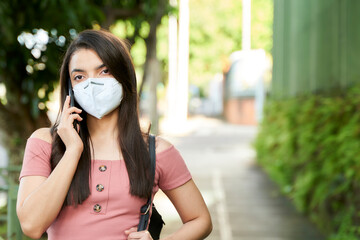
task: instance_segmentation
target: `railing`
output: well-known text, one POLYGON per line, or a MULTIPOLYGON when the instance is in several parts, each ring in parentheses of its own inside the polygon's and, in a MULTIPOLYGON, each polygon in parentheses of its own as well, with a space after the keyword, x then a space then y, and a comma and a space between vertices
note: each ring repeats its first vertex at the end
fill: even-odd
POLYGON ((6 182, 6 185, 0 187, 0 192, 7 192, 7 215, 0 215, 0 220, 7 220, 7 239, 11 240, 15 239, 17 240, 21 240, 23 235, 16 212, 16 204, 18 188, 19 186, 11 180, 10 181, 8 177, 10 173, 20 172, 22 166, 9 166, 5 168, 0 168, 0 176, 2 176, 6 182))

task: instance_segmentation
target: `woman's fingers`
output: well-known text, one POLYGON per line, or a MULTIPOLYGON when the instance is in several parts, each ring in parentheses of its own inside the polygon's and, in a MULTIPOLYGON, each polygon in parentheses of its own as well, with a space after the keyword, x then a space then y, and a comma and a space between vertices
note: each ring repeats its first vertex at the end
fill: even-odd
POLYGON ((76 112, 76 113, 80 113, 83 111, 80 109, 75 107, 71 107, 67 109, 66 108, 66 112, 71 113, 69 114, 76 112))
POLYGON ((76 124, 76 129, 79 134, 80 132, 80 125, 78 124, 76 124))
POLYGON ((70 120, 72 124, 74 121, 75 120, 81 121, 83 120, 79 115, 82 111, 81 109, 74 107, 70 107, 70 98, 68 95, 65 100, 63 108, 62 116, 61 118, 63 122, 67 122, 65 121, 70 120))
POLYGON ((75 107, 70 107, 70 98, 68 95, 65 100, 61 117, 57 130, 57 132, 66 147, 66 149, 71 148, 73 148, 80 152, 83 151, 83 143, 78 133, 80 128, 79 124, 78 123, 75 129, 74 127, 74 123, 76 120, 80 122, 84 119, 79 115, 82 111, 82 110, 75 107))
POLYGON ((84 119, 78 114, 71 114, 69 117, 71 123, 75 122, 73 121, 76 120, 81 121, 84 119))
POLYGON ((65 112, 70 114, 71 113, 75 112, 77 113, 81 113, 82 111, 82 110, 76 107, 70 107, 70 97, 68 96, 67 95, 64 103, 63 110, 62 112, 65 113, 65 112))
POLYGON ((149 232, 145 230, 145 231, 136 232, 135 230, 135 232, 131 232, 128 236, 128 240, 152 240, 152 238, 149 232))
POLYGON ((66 97, 63 107, 63 111, 61 112, 65 112, 69 107, 70 103, 70 96, 66 96, 66 97))
POLYGON ((137 230, 137 228, 135 227, 133 227, 127 230, 125 230, 125 234, 129 235, 130 233, 138 231, 137 230))
POLYGON ((143 231, 137 232, 137 228, 135 227, 125 230, 125 234, 128 235, 128 240, 152 240, 152 238, 149 232, 145 230, 146 231, 143 231))
POLYGON ((67 127, 68 126, 73 126, 74 120, 81 121, 84 119, 79 115, 82 111, 82 110, 78 108, 74 107, 70 107, 70 98, 71 97, 67 96, 64 103, 63 110, 61 118, 60 126, 64 127, 66 126, 63 126, 66 122, 67 127), (67 125, 67 124, 71 124, 69 125, 67 125))

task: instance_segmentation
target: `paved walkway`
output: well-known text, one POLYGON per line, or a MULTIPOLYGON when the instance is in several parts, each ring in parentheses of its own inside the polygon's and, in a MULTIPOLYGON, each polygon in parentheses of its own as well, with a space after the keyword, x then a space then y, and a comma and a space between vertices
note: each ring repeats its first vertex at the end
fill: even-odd
MULTIPOLYGON (((237 239, 246 240, 320 240, 324 239, 310 222, 303 216, 297 213, 289 200, 280 195, 279 191, 275 184, 271 182, 265 173, 255 164, 255 153, 251 145, 257 131, 256 127, 251 127, 232 125, 214 119, 196 118, 190 120, 186 128, 187 132, 181 136, 177 135, 164 133, 164 137, 169 140, 179 149, 192 173, 194 180, 200 189, 211 212, 214 228, 212 234, 206 239, 213 240, 233 240, 237 239)), ((165 219, 166 224, 163 233, 163 237, 178 228, 181 224, 175 209, 163 194, 157 194, 155 204, 165 219)))

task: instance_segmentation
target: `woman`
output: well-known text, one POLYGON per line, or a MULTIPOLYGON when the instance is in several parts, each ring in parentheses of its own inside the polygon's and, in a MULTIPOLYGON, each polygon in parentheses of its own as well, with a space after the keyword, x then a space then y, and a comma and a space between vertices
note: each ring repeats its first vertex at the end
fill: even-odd
POLYGON ((199 191, 194 183, 184 162, 177 150, 168 142, 158 137, 156 139, 156 172, 153 190, 150 178, 150 159, 147 144, 148 134, 142 133, 140 129, 137 108, 136 76, 129 52, 123 42, 109 32, 92 30, 85 30, 73 41, 65 54, 60 74, 60 89, 61 106, 57 121, 51 129, 45 128, 36 130, 28 139, 20 179, 17 206, 17 213, 24 233, 33 238, 39 238, 47 230, 49 240, 65 239, 152 239, 148 231, 137 232, 141 206, 145 204, 148 197, 155 193, 160 187, 175 206, 183 222, 182 227, 166 239, 204 239, 211 231, 212 226, 208 210, 199 191), (67 95, 73 88, 75 99, 75 106, 71 106, 71 100, 67 95))

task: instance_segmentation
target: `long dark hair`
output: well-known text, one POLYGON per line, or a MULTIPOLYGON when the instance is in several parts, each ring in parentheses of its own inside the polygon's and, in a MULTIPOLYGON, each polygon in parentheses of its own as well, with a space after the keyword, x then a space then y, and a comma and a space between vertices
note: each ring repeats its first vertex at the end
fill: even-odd
MULTIPOLYGON (((141 132, 138 113, 138 97, 135 70, 126 44, 118 38, 109 32, 104 30, 85 30, 79 34, 77 38, 71 43, 64 57, 60 72, 60 101, 61 105, 57 120, 51 130, 52 138, 53 136, 51 159, 51 168, 54 169, 61 159, 66 149, 64 144, 57 133, 57 128, 59 124, 63 104, 68 93, 69 63, 74 53, 80 49, 91 49, 95 51, 113 76, 121 83, 123 90, 123 97, 120 105, 118 109, 118 119, 117 126, 119 130, 118 141, 126 166, 129 177, 130 185, 130 194, 142 198, 148 198, 151 194, 151 185, 149 176, 150 160, 146 141, 148 133, 141 132)), ((84 149, 82 153, 74 176, 69 189, 64 205, 74 205, 81 204, 90 194, 89 182, 91 165, 91 153, 90 144, 91 140, 86 121, 86 117, 87 113, 84 111, 80 114, 83 119, 79 124, 81 129, 79 133, 84 145, 84 149)), ((75 106, 80 107, 75 100, 75 106)))

